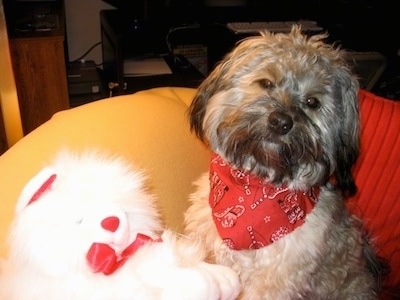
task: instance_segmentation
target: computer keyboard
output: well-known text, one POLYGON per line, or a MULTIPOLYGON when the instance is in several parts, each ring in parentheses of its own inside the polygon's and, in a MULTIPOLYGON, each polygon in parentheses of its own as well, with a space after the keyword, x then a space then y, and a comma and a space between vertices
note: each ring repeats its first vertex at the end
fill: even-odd
POLYGON ((300 20, 298 21, 281 21, 275 22, 277 21, 265 22, 230 22, 226 24, 227 28, 237 34, 256 34, 263 30, 267 30, 273 32, 280 32, 285 33, 289 32, 294 24, 301 25, 303 31, 315 33, 323 31, 323 28, 319 26, 316 21, 308 20, 300 20))

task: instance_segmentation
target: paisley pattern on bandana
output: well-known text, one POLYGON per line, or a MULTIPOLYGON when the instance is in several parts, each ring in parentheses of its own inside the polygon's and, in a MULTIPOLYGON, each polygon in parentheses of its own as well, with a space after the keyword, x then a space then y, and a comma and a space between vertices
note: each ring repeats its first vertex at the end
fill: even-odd
POLYGON ((317 186, 305 191, 290 190, 285 186, 276 186, 247 172, 230 167, 220 156, 213 154, 210 169, 210 188, 209 203, 212 209, 212 216, 220 236, 228 247, 235 250, 256 249, 269 245, 293 231, 305 222, 306 215, 311 212, 317 202, 320 190, 317 186))

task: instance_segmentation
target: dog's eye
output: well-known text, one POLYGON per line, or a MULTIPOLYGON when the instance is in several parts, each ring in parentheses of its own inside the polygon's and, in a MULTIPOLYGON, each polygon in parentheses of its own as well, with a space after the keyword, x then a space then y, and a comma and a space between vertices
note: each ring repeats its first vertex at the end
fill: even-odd
POLYGON ((275 86, 273 82, 271 80, 264 78, 266 79, 263 79, 259 80, 259 83, 262 88, 266 89, 270 89, 274 87, 275 86))
POLYGON ((320 103, 317 98, 313 97, 308 97, 306 100, 306 104, 309 108, 314 109, 318 109, 320 107, 320 103))

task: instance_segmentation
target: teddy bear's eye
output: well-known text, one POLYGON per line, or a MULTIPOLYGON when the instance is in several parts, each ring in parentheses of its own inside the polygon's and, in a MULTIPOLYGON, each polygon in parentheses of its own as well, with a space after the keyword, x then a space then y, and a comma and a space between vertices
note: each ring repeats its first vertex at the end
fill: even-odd
POLYGON ((264 89, 269 89, 274 88, 275 84, 270 80, 266 78, 259 80, 259 85, 264 89))
POLYGON ((318 109, 320 107, 320 103, 318 99, 314 97, 307 97, 306 100, 306 104, 309 108, 314 109, 318 109))

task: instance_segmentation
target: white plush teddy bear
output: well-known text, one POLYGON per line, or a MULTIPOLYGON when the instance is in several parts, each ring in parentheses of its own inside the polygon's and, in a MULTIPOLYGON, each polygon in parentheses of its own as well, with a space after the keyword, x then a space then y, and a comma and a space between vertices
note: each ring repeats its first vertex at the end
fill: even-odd
POLYGON ((17 300, 44 299, 103 300, 138 299, 205 299, 235 299, 239 293, 240 285, 236 273, 229 268, 204 262, 204 254, 200 243, 162 229, 155 199, 145 188, 145 176, 121 158, 109 157, 91 151, 78 155, 63 150, 56 158, 52 164, 41 171, 25 186, 17 203, 15 220, 12 225, 9 240, 9 256, 0 273, 0 299, 17 300))

